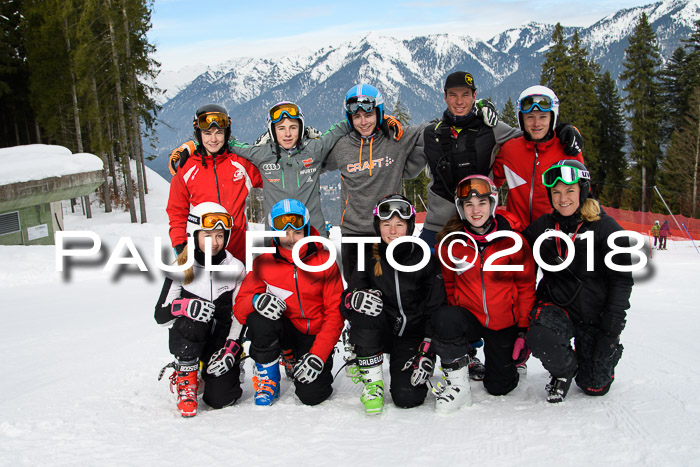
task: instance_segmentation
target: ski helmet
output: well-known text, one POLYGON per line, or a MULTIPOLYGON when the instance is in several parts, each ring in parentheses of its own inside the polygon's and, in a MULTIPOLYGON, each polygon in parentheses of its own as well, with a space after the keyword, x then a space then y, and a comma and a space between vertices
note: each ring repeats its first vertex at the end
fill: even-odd
POLYGON ((228 246, 233 225, 232 218, 223 206, 213 202, 204 202, 195 206, 191 206, 188 216, 186 229, 187 235, 195 238, 195 245, 198 249, 196 233, 201 230, 208 231, 218 229, 224 229, 224 247, 228 246))
POLYGON ((496 208, 498 204, 498 191, 493 181, 488 177, 481 175, 470 175, 461 180, 457 186, 455 194, 455 204, 459 215, 462 221, 467 221, 464 211, 463 203, 474 195, 481 199, 489 199, 490 203, 490 219, 494 218, 496 208))
POLYGON ((206 104, 197 109, 194 117, 193 124, 195 132, 195 136, 200 146, 203 147, 201 135, 201 131, 209 129, 213 125, 225 130, 224 144, 220 151, 226 150, 231 134, 231 120, 225 108, 219 105, 213 104, 206 104))
MULTIPOLYGON (((310 215, 309 211, 303 203, 295 199, 283 199, 275 204, 271 209, 268 218, 268 224, 270 229, 274 231, 285 231, 287 227, 291 227, 296 230, 304 229, 304 236, 310 236, 310 215)), ((275 244, 279 245, 279 238, 275 237, 273 240, 275 244)))
POLYGON ((569 185, 576 183, 580 186, 579 206, 582 206, 589 195, 591 186, 590 179, 590 173, 582 163, 574 159, 567 159, 559 161, 548 168, 542 175, 542 183, 547 189, 550 205, 554 207, 552 203, 551 188, 555 186, 559 181, 569 185))
POLYGON ((556 125, 559 111, 559 100, 555 93, 550 88, 540 85, 536 85, 527 88, 519 95, 517 106, 517 115, 520 128, 524 133, 525 131, 522 114, 528 113, 536 108, 543 112, 552 112, 552 117, 550 120, 550 132, 552 132, 556 125))
POLYGON ((303 113, 298 105, 287 101, 282 101, 274 105, 269 111, 267 115, 268 130, 271 140, 278 143, 274 129, 275 124, 284 118, 297 119, 300 121, 299 135, 298 136, 297 145, 301 143, 305 125, 305 119, 303 113))
POLYGON ((416 212, 415 208, 406 197, 399 194, 391 194, 382 198, 376 205, 373 211, 374 219, 374 229, 377 235, 381 235, 379 227, 380 221, 389 219, 396 215, 407 222, 407 235, 412 235, 415 228, 415 222, 416 212))
POLYGON ((344 110, 346 119, 350 127, 354 129, 352 121, 352 114, 356 113, 359 109, 369 112, 376 109, 377 117, 377 128, 379 128, 384 117, 384 100, 382 94, 373 86, 366 84, 359 84, 352 87, 346 94, 345 99, 344 110))
POLYGON ((655 225, 659 225, 659 221, 657 219, 655 222, 655 225))

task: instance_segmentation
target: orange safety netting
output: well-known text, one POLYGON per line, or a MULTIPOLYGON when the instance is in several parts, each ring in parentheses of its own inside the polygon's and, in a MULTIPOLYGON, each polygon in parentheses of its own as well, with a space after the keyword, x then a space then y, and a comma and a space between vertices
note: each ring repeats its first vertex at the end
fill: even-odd
POLYGON ((636 231, 646 235, 650 230, 656 220, 663 224, 665 220, 668 220, 670 231, 670 240, 687 240, 688 236, 683 229, 683 224, 694 240, 700 239, 700 219, 690 218, 675 214, 675 218, 681 226, 680 230, 671 215, 665 215, 657 213, 624 210, 608 207, 603 207, 606 213, 613 218, 626 230, 636 231))

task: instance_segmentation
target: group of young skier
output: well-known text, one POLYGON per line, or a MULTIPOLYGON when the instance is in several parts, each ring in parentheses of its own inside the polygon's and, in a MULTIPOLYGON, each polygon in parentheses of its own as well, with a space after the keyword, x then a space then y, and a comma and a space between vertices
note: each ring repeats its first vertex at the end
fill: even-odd
MULTIPOLYGON (((573 380, 588 395, 604 395, 610 388, 622 350, 619 338, 624 327, 633 283, 631 273, 610 268, 604 260, 614 247, 607 238, 623 229, 590 196, 590 175, 583 164, 581 135, 573 126, 558 122, 559 99, 550 88, 532 85, 518 98, 519 131, 499 121, 492 103, 477 99, 473 75, 459 71, 446 77, 443 96, 447 107, 441 119, 406 128, 385 112, 382 94, 370 84, 353 85, 344 98, 345 119, 322 135, 307 126, 298 104, 278 102, 267 114, 268 132, 252 146, 231 140, 231 121, 224 107, 211 104, 198 108, 193 122, 196 142, 187 142, 171 153, 172 180, 168 208, 171 240, 180 265, 191 265, 182 276, 167 278, 156 306, 155 321, 169 327, 170 352, 174 355, 172 384, 181 416, 196 416, 201 385, 204 402, 213 409, 233 405, 242 395, 240 367, 245 357, 254 361, 255 405, 272 405, 279 397, 283 371, 294 384, 296 397, 306 405, 317 405, 332 396, 334 348, 341 337, 346 347, 346 373, 364 386, 360 398, 367 414, 381 414, 385 399, 384 354, 388 354, 389 390, 394 405, 407 408, 423 404, 429 391, 436 396, 435 412, 448 415, 471 403, 470 380, 482 381, 488 394, 505 395, 517 387, 531 352, 552 376, 545 393, 549 402, 563 402, 573 380), (321 242, 303 240, 311 236, 327 237, 320 201, 320 173, 341 170, 342 238, 378 237, 377 243, 364 246, 344 241, 341 248, 342 272, 321 242), (258 255, 249 271, 245 270, 246 203, 252 187, 263 187, 266 230, 280 233, 271 242, 275 252, 258 255), (401 179, 416 177, 428 165, 430 172, 428 212, 420 237, 430 249, 410 239, 416 229, 416 209, 401 193, 401 179), (543 278, 537 284, 533 245, 546 264, 564 266, 543 269, 543 278), (498 187, 507 183, 507 206, 498 207, 498 187), (237 272, 206 270, 206 265, 227 265, 237 272), (432 383, 439 356, 441 382, 432 383), (485 360, 482 365, 475 352, 482 345, 485 360)), ((631 265, 629 252, 615 252, 616 264, 631 265)), ((630 244, 623 237, 615 244, 620 248, 630 244)))

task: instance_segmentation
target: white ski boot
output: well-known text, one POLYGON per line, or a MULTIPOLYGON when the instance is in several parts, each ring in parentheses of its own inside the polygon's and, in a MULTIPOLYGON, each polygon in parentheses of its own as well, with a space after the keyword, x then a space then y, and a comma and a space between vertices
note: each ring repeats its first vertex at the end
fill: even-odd
POLYGON ((436 414, 447 415, 454 413, 464 406, 471 406, 472 402, 471 398, 469 374, 468 369, 469 357, 465 356, 451 363, 442 365, 444 383, 439 383, 438 388, 433 390, 437 398, 435 409, 436 414))

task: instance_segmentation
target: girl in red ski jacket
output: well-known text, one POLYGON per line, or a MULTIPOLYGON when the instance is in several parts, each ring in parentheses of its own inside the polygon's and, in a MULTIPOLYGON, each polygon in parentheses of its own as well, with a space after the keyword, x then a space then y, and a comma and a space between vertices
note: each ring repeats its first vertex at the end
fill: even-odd
POLYGON ((492 181, 485 176, 475 175, 464 178, 458 185, 455 199, 458 213, 446 225, 438 236, 439 252, 445 284, 448 306, 439 309, 432 317, 436 353, 440 356, 448 381, 447 388, 438 396, 438 407, 450 412, 470 403, 467 369, 468 342, 484 338, 485 368, 484 386, 491 395, 504 395, 516 387, 520 378, 515 364, 522 364, 528 354, 523 337, 529 325, 529 313, 535 301, 535 266, 529 246, 517 232, 518 224, 508 212, 496 213, 497 191, 492 181), (488 240, 488 235, 509 230, 511 235, 488 240), (493 269, 506 266, 520 266, 520 271, 502 271, 493 269), (456 380, 458 392, 450 391, 456 380), (512 236, 520 239, 519 246, 512 236))
POLYGON ((262 188, 262 181, 258 169, 248 161, 228 151, 227 141, 230 137, 230 119, 225 109, 219 105, 208 104, 198 109, 193 123, 196 137, 200 145, 197 150, 178 171, 172 179, 167 207, 170 227, 169 232, 172 244, 179 255, 187 241, 186 229, 188 213, 191 205, 195 205, 205 202, 214 202, 223 206, 232 217, 233 221, 230 240, 226 249, 236 258, 245 263, 245 233, 248 227, 245 211, 249 194, 252 188, 262 188))
MULTIPOLYGON (((250 356, 256 363, 256 376, 253 381, 256 391, 255 401, 257 405, 271 405, 279 396, 280 375, 278 362, 282 349, 286 350, 285 364, 289 364, 289 373, 295 380, 296 393, 303 404, 316 405, 327 399, 332 393, 332 351, 341 334, 343 319, 339 311, 340 296, 343 288, 339 269, 333 261, 323 272, 307 272, 293 263, 292 252, 293 245, 306 236, 319 236, 318 232, 310 225, 308 209, 298 200, 287 199, 274 204, 269 216, 270 229, 286 232, 286 237, 275 238, 276 252, 263 254, 256 258, 240 290, 234 308, 234 315, 240 322, 248 325, 248 336, 251 341, 250 356)), ((311 242, 302 246, 299 252, 300 260, 308 266, 319 266, 328 262, 329 254, 320 244, 311 242)))

